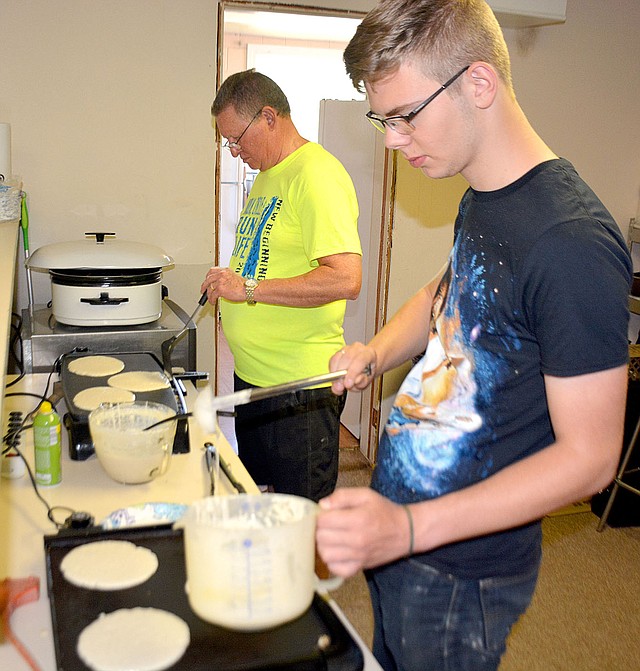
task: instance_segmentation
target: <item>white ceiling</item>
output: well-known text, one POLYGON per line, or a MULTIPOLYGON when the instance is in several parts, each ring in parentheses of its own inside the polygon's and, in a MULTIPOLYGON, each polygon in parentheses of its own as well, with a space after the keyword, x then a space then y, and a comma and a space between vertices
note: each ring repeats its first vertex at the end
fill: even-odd
POLYGON ((226 33, 257 34, 271 37, 290 38, 309 40, 348 42, 353 35, 361 19, 344 18, 313 15, 293 14, 285 14, 281 12, 270 12, 247 10, 236 10, 226 9, 224 15, 224 24, 226 33))

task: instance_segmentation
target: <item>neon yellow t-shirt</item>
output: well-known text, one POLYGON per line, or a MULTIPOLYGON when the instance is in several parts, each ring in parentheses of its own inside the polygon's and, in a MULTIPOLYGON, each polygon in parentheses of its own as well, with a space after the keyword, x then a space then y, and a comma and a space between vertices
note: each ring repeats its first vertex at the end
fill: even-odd
MULTIPOLYGON (((306 273, 318 266, 317 258, 339 253, 362 253, 357 229, 358 207, 354 186, 342 164, 319 144, 307 142, 277 165, 258 174, 236 228, 235 246, 230 261, 230 268, 244 277, 260 279, 293 277, 306 273)), ((222 326, 234 357, 236 373, 248 383, 262 387, 328 372, 329 358, 344 345, 343 328, 346 300, 339 300, 317 307, 290 307, 258 303, 252 306, 222 299, 220 303, 222 326)))

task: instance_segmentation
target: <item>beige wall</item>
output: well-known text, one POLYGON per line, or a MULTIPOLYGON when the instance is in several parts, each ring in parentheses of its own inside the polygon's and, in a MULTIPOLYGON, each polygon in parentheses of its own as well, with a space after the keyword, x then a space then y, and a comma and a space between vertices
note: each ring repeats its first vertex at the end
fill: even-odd
POLYGON ((511 51, 514 81, 519 101, 536 128, 555 152, 571 160, 581 174, 604 201, 620 224, 625 227, 638 208, 640 193, 640 42, 637 35, 640 24, 640 3, 636 0, 621 0, 611 3, 600 0, 568 0, 566 23, 528 31, 505 31, 511 51))
MULTIPOLYGON (((566 24, 526 30, 506 30, 505 34, 511 51, 514 82, 518 99, 534 126, 555 152, 571 161, 609 208, 625 233, 630 218, 635 216, 640 203, 640 43, 635 34, 640 24, 640 1, 622 0, 613 11, 599 0, 568 0, 566 24)), ((404 295, 420 286, 422 278, 408 272, 405 287, 398 283, 402 268, 424 268, 427 276, 443 263, 449 246, 461 182, 434 183, 400 161, 399 204, 395 226, 392 273, 396 273, 390 292, 390 310, 396 310, 404 295), (396 238, 406 242, 396 256, 396 238), (449 201, 442 195, 448 192, 452 195, 449 201)))
MULTIPOLYGON (((172 298, 189 310, 196 305, 200 281, 213 255, 213 177, 214 147, 209 108, 215 83, 216 0, 3 0, 0 6, 0 120, 12 124, 14 172, 22 176, 29 197, 32 250, 49 242, 73 239, 95 228, 116 231, 121 238, 152 241, 173 256, 177 266, 164 276, 172 298)), ((513 54, 514 76, 519 99, 536 126, 555 150, 573 161, 623 225, 638 209, 640 174, 640 42, 636 34, 640 21, 640 4, 635 0, 619 0, 613 6, 600 0, 568 0, 566 24, 529 31, 507 31, 513 54)), ((310 0, 301 5, 368 9, 372 1, 310 0)), ((207 328, 200 331, 199 367, 211 368, 212 357, 207 328)), ((45 302, 51 297, 46 275, 35 283, 36 302, 45 302)), ((24 271, 18 271, 17 307, 26 307, 24 271)), ((417 232, 429 233, 419 220, 411 220, 417 232)), ((397 285, 398 295, 411 291, 411 277, 407 286, 397 285)))
MULTIPOLYGON (((212 0, 112 0, 105 2, 97 0, 4 0, 0 6, 0 120, 12 123, 13 171, 22 176, 29 203, 31 250, 53 241, 81 239, 85 231, 113 230, 121 239, 154 242, 174 258, 176 266, 164 275, 170 296, 191 313, 198 300, 200 283, 213 252, 213 179, 214 145, 209 109, 215 82, 216 11, 212 0)), ((44 303, 51 298, 47 274, 34 274, 35 303, 44 303)), ((27 306, 24 271, 18 271, 18 306, 27 306)))
MULTIPOLYGON (((556 153, 569 159, 610 209, 625 233, 630 219, 639 207, 640 187, 640 42, 634 34, 640 25, 640 1, 624 0, 616 4, 615 10, 600 0, 568 0, 566 24, 530 29, 504 30, 511 53, 514 83, 519 101, 538 131, 556 153)), ((466 185, 461 178, 433 181, 411 168, 400 159, 389 287, 388 315, 393 314, 409 296, 427 281, 444 264, 451 245, 458 200, 466 185)), ((409 368, 408 364, 384 376, 382 417, 386 418, 397 389, 409 368)), ((631 315, 630 335, 634 340, 640 326, 640 317, 631 315)), ((636 267, 640 269, 640 259, 636 259, 636 267)))

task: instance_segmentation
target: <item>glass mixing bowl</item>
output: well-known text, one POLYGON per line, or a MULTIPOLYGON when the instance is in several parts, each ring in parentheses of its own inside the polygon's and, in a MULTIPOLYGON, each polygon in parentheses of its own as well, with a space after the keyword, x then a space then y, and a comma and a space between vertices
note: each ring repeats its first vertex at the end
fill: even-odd
POLYGON ((177 421, 166 422, 146 431, 144 429, 154 423, 176 414, 174 410, 165 405, 147 401, 140 401, 132 403, 104 404, 89 413, 89 430, 99 462, 108 475, 118 482, 129 484, 137 484, 150 481, 166 472, 169 467, 177 421))

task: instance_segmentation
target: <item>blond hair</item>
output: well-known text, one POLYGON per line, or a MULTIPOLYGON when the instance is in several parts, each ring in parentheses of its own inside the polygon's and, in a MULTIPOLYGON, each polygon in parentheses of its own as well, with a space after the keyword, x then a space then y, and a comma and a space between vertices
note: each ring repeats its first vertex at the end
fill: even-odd
POLYGON ((513 92, 509 53, 500 27, 491 9, 484 0, 381 0, 377 7, 367 14, 344 52, 345 66, 355 88, 363 92, 365 83, 373 84, 392 74, 405 62, 410 62, 420 68, 425 76, 443 82, 450 78, 456 71, 478 60, 492 65, 509 91, 513 92))

